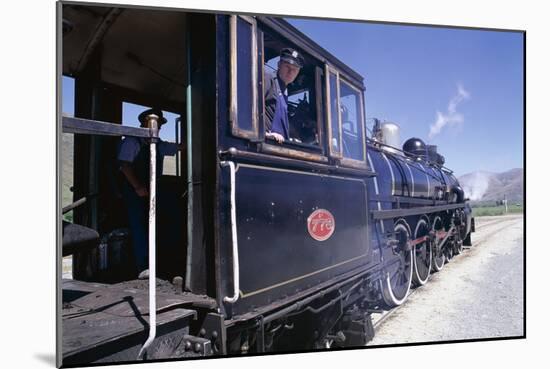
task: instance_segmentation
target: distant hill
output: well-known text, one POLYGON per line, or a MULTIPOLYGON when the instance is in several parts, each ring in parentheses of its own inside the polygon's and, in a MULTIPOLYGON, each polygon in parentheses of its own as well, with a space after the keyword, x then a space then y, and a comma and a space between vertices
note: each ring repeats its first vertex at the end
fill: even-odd
POLYGON ((465 192, 465 196, 473 201, 481 202, 502 200, 505 196, 509 201, 518 202, 523 200, 524 181, 523 180, 524 172, 523 168, 516 168, 502 173, 495 173, 483 171, 478 171, 461 176, 458 179, 465 192))
POLYGON ((70 190, 73 184, 73 153, 74 141, 73 134, 63 133, 61 136, 62 139, 61 144, 61 160, 62 192, 62 206, 66 206, 72 203, 72 193, 70 190))

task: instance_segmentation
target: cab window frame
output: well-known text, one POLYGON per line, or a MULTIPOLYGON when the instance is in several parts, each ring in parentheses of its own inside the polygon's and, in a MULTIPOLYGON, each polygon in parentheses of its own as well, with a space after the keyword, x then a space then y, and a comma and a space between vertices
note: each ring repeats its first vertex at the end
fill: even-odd
MULTIPOLYGON (((356 92, 358 97, 359 103, 355 109, 359 109, 358 117, 359 121, 357 124, 358 128, 360 128, 360 134, 361 142, 362 160, 355 159, 347 157, 343 155, 341 162, 345 165, 358 168, 368 168, 367 164, 366 131, 364 104, 364 94, 363 90, 355 86, 349 81, 345 77, 340 79, 338 86, 340 92, 340 83, 344 83, 350 88, 356 92)), ((341 134, 343 131, 343 124, 340 117, 340 128, 341 134)), ((342 139, 343 142, 343 136, 342 139)))
POLYGON ((334 125, 332 120, 331 96, 332 92, 330 84, 331 73, 336 79, 336 106, 339 106, 340 102, 339 89, 339 71, 325 63, 325 89, 326 93, 325 104, 325 113, 327 120, 327 143, 329 156, 336 159, 343 159, 342 146, 342 137, 340 117, 339 111, 337 116, 338 120, 337 124, 338 128, 338 150, 335 150, 332 143, 334 138, 333 135, 333 129, 334 125))
POLYGON ((259 139, 259 126, 258 91, 257 87, 259 83, 258 74, 258 31, 256 19, 253 17, 242 15, 231 15, 229 23, 230 57, 230 100, 229 119, 232 135, 238 137, 253 140, 259 139), (252 129, 243 128, 244 124, 239 122, 239 107, 246 106, 239 103, 238 95, 239 91, 238 80, 238 64, 239 60, 238 45, 238 29, 237 24, 239 20, 243 21, 249 24, 251 28, 250 52, 251 56, 251 88, 250 92, 251 96, 250 103, 247 107, 251 108, 251 125, 252 129))
POLYGON ((337 69, 325 63, 325 81, 326 97, 325 102, 327 137, 328 153, 330 157, 340 162, 341 165, 359 169, 368 169, 367 163, 365 118, 364 105, 364 94, 362 89, 356 86, 337 69), (361 121, 357 124, 360 129, 362 160, 355 159, 345 156, 343 149, 343 132, 341 112, 339 108, 337 114, 338 136, 338 148, 336 151, 332 145, 333 139, 333 129, 335 128, 332 115, 331 98, 334 92, 331 89, 331 73, 336 79, 336 106, 339 107, 341 103, 340 98, 341 83, 344 83, 353 90, 358 93, 359 103, 356 109, 359 109, 358 117, 361 121))

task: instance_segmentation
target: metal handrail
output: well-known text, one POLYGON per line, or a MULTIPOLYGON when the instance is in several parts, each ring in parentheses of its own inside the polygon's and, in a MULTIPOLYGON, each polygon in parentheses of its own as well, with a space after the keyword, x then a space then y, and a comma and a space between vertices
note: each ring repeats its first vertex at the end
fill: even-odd
MULTIPOLYGON (((408 157, 406 152, 403 150, 399 148, 380 142, 368 137, 366 137, 366 141, 371 144, 375 146, 377 145, 382 147, 386 147, 397 151, 401 153, 404 157, 408 157)), ((441 169, 446 171, 451 174, 455 173, 450 169, 444 166, 432 161, 428 160, 428 158, 423 159, 422 157, 417 155, 413 154, 414 159, 420 159, 424 162, 430 165, 439 167, 441 169)), ((417 167, 416 168, 418 169, 422 171, 424 171, 423 170, 417 167)), ((428 173, 426 172, 426 174, 430 174, 428 173)))
POLYGON ((65 214, 70 211, 80 206, 85 204, 88 200, 92 199, 98 196, 97 192, 92 194, 89 194, 66 206, 62 208, 62 214, 65 214))
POLYGON ((62 119, 62 127, 64 133, 116 136, 129 136, 150 138, 154 137, 158 137, 158 129, 141 128, 125 126, 121 124, 111 123, 107 122, 81 118, 69 117, 64 116, 62 119))
MULTIPOLYGON (((158 137, 154 137, 150 143, 150 175, 149 198, 149 238, 148 242, 149 250, 149 309, 149 334, 148 338, 140 350, 138 355, 138 359, 143 357, 149 347, 156 337, 156 169, 157 143, 158 137)), ((150 131, 158 133, 158 116, 151 114, 146 117, 150 131)))
POLYGON ((231 161, 223 161, 219 164, 223 167, 229 166, 230 170, 230 216, 230 222, 232 234, 232 246, 233 268, 233 283, 234 295, 231 297, 228 296, 224 297, 223 301, 229 303, 234 303, 238 300, 240 287, 239 284, 239 264, 238 247, 236 217, 235 185, 235 163, 231 161))

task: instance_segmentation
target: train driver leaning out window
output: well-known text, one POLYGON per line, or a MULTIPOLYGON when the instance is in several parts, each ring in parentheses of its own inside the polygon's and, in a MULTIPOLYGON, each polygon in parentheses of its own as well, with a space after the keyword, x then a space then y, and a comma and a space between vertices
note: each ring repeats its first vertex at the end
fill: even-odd
POLYGON ((265 137, 275 139, 278 143, 282 143, 290 138, 289 131, 288 100, 288 95, 287 86, 295 80, 304 64, 304 60, 298 51, 290 48, 283 48, 280 53, 280 58, 276 74, 266 71, 264 88, 265 106, 265 118, 264 123, 266 131, 265 137))

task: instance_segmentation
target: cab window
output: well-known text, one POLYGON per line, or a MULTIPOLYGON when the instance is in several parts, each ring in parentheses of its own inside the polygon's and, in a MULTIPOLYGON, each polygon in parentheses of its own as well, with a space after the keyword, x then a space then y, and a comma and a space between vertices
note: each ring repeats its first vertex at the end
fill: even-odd
POLYGON ((364 139, 362 125, 361 94, 359 90, 357 90, 347 83, 341 80, 340 83, 340 106, 342 134, 342 151, 344 157, 360 161, 364 161, 364 151, 363 153, 364 139))
MULTIPOLYGON (((264 30, 263 34, 264 56, 263 78, 264 84, 272 84, 269 79, 276 79, 281 49, 288 47, 296 49, 301 53, 304 58, 304 64, 295 80, 287 86, 289 129, 289 140, 283 144, 288 145, 302 147, 308 147, 313 150, 320 150, 320 129, 321 123, 319 115, 317 111, 317 99, 321 96, 322 92, 317 90, 316 77, 316 71, 317 67, 314 60, 289 42, 264 30)), ((265 139, 269 143, 275 142, 270 139, 265 139)), ((265 117, 264 120, 269 118, 265 117)))
POLYGON ((258 130, 257 87, 257 67, 256 22, 254 18, 246 16, 239 16, 235 15, 230 17, 230 39, 231 91, 230 114, 231 127, 233 135, 246 138, 256 138, 258 135, 258 130))
POLYGON ((327 65, 325 69, 327 77, 326 80, 327 96, 326 107, 328 120, 329 142, 329 150, 330 156, 341 161, 342 164, 361 168, 366 168, 366 151, 364 127, 363 105, 362 101, 363 97, 362 91, 345 80, 338 71, 334 70, 327 65))

